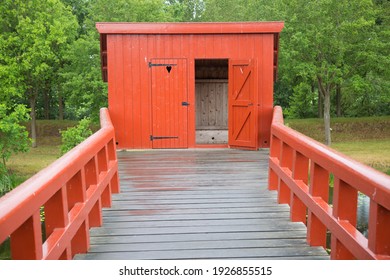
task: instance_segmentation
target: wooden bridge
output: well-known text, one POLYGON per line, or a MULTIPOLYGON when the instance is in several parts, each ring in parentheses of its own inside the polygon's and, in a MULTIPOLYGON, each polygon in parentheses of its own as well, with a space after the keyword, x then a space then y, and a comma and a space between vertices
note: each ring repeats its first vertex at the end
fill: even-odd
POLYGON ((122 152, 118 153, 121 194, 114 195, 112 207, 103 211, 103 227, 91 229, 91 246, 87 255, 78 255, 76 259, 167 259, 252 258, 294 258, 325 259, 330 257, 322 247, 311 247, 306 244, 306 227, 301 223, 289 222, 289 207, 285 205, 278 205, 276 193, 267 190, 268 164, 268 151, 243 151, 224 149, 198 150, 159 150, 122 152))
POLYGON ((56 162, 11 192, 0 199, 0 242, 11 238, 12 259, 221 259, 225 258, 276 259, 378 259, 390 259, 390 177, 350 159, 283 125, 281 108, 275 107, 270 151, 206 150, 154 150, 115 152, 114 132, 107 109, 101 111, 101 129, 96 133, 56 162), (359 191, 370 198, 369 230, 367 239, 356 228, 357 198, 359 191), (333 185, 333 200, 329 201, 329 185, 333 185), (330 255, 324 250, 330 246, 330 255), (44 215, 44 228, 40 222, 44 215), (327 235, 331 241, 327 247, 327 235))

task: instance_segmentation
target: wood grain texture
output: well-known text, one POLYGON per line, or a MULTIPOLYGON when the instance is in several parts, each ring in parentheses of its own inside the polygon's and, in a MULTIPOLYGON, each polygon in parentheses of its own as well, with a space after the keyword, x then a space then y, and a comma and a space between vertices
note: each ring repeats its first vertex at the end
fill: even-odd
POLYGON ((88 253, 77 255, 75 259, 249 259, 329 259, 328 254, 320 247, 311 247, 306 244, 306 227, 301 223, 289 222, 289 207, 285 205, 278 205, 276 194, 267 190, 267 161, 268 151, 243 151, 223 149, 199 149, 197 150, 143 150, 118 153, 121 187, 122 193, 113 196, 113 207, 103 211, 103 227, 91 229, 91 246, 88 253))

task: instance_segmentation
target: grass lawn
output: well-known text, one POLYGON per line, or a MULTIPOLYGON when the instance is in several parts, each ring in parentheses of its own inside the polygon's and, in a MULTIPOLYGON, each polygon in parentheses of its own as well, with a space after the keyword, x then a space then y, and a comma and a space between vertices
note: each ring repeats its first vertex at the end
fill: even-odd
POLYGON ((344 142, 334 143, 332 146, 333 149, 337 150, 350 157, 356 160, 372 167, 380 171, 390 175, 390 139, 386 140, 372 140, 362 141, 344 142))
POLYGON ((22 181, 27 179, 57 159, 60 155, 60 150, 59 145, 46 145, 41 144, 36 148, 30 148, 29 152, 24 154, 20 154, 12 156, 8 163, 8 167, 14 175, 16 175, 22 181))
MULTIPOLYGON (((385 116, 381 117, 347 118, 334 118, 331 121, 332 135, 332 148, 341 152, 354 159, 390 175, 390 116, 385 116)), ((323 143, 324 135, 323 119, 296 119, 290 120, 286 119, 285 124, 318 141, 323 143)))

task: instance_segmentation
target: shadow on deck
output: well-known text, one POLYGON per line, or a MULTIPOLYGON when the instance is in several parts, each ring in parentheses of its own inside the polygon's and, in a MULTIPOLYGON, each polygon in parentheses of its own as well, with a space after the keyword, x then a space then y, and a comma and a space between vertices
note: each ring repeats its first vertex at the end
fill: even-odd
POLYGON ((277 204, 276 192, 267 191, 268 163, 268 150, 256 151, 243 151, 227 149, 157 150, 118 152, 121 193, 113 196, 112 208, 103 210, 103 227, 91 229, 91 244, 89 252, 84 255, 76 255, 76 259, 234 259, 242 258, 259 259, 328 259, 329 257, 322 247, 311 247, 306 244, 306 227, 301 223, 294 223, 289 221, 289 206, 277 204))

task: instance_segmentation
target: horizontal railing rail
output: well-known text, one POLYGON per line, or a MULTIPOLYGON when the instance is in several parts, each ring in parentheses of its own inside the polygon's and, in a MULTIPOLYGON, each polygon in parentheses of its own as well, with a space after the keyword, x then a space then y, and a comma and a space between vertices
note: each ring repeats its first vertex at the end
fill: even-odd
POLYGON ((390 259, 390 176, 386 175, 352 159, 284 125, 281 107, 275 106, 274 111, 271 132, 271 144, 269 160, 269 190, 278 190, 278 203, 286 203, 290 205, 290 216, 292 221, 305 223, 307 227, 307 243, 313 246, 322 246, 326 249, 327 239, 327 233, 331 235, 330 250, 331 259, 390 259), (357 228, 358 193, 366 195, 370 200, 368 224, 368 237, 364 236, 357 228), (333 184, 333 199, 329 203, 329 196, 330 184, 333 184))
POLYGON ((72 259, 75 254, 88 252, 89 247, 89 228, 102 225, 102 207, 111 207, 111 194, 119 192, 118 169, 115 144, 115 134, 107 108, 102 108, 100 112, 101 128, 95 133, 49 166, 38 173, 7 194, 0 198, 0 244, 10 238, 12 259, 72 259))

